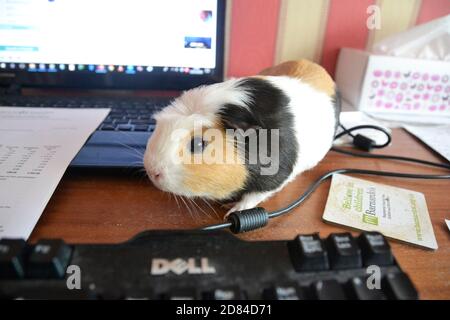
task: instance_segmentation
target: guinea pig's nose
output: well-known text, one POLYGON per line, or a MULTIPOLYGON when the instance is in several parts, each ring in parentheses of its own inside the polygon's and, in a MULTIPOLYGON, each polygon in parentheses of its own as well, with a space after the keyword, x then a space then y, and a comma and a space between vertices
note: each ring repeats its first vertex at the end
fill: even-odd
POLYGON ((162 177, 162 173, 159 171, 155 170, 151 170, 149 173, 152 179, 153 178, 155 180, 157 180, 161 178, 162 177))

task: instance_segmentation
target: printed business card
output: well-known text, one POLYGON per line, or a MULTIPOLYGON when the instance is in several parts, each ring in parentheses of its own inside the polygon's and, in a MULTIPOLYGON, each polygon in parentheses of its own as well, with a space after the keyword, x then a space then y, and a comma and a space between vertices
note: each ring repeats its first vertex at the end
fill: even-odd
POLYGON ((438 248, 426 203, 424 194, 409 190, 385 185, 340 174, 333 174, 331 185, 323 217, 326 221, 366 231, 378 231, 389 237, 433 249, 438 248))

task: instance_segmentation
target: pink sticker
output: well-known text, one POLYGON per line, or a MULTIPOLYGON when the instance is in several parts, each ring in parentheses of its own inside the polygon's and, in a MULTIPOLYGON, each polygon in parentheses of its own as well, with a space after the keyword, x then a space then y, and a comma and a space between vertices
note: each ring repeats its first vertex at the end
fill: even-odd
POLYGON ((412 109, 411 108, 411 104, 407 103, 408 104, 403 104, 404 108, 408 110, 412 109))
POLYGON ((446 86, 445 92, 448 93, 450 93, 450 86, 446 86))
POLYGON ((414 109, 416 109, 416 110, 420 108, 420 103, 415 103, 414 105, 414 109))
POLYGON ((386 78, 390 78, 392 74, 393 73, 389 70, 385 71, 385 76, 386 78))
POLYGON ((438 92, 440 92, 442 90, 442 86, 440 85, 436 85, 435 87, 435 91, 438 92))
POLYGON ((384 95, 384 91, 385 90, 381 89, 377 91, 377 95, 379 96, 383 96, 384 95))
POLYGON ((384 80, 382 80, 382 86, 385 87, 388 85, 388 82, 384 80))
POLYGON ((418 79, 420 76, 421 75, 417 72, 416 72, 412 75, 413 79, 418 79))
POLYGON ((400 89, 402 90, 406 90, 408 86, 409 85, 405 82, 403 82, 402 84, 401 82, 400 89))
POLYGON ((394 83, 393 81, 390 85, 390 88, 393 89, 397 88, 398 84, 398 83, 394 81, 394 83))
POLYGON ((396 79, 400 78, 401 74, 398 70, 397 72, 395 72, 394 76, 396 79))
POLYGON ((377 100, 375 105, 377 106, 375 107, 381 107, 382 105, 382 101, 381 100, 377 100))
POLYGON ((422 80, 423 80, 425 81, 429 79, 429 75, 426 73, 425 72, 422 76, 422 80))
POLYGON ((385 108, 389 109, 392 108, 392 103, 389 103, 389 102, 385 104, 385 108))
POLYGON ((382 76, 382 71, 380 70, 375 70, 373 73, 373 74, 375 77, 379 77, 382 76))
POLYGON ((432 81, 438 81, 440 78, 440 76, 438 75, 432 75, 431 78, 432 81))
POLYGON ((379 84, 378 80, 373 80, 372 82, 372 86, 373 88, 377 88, 379 84))
POLYGON ((402 93, 398 93, 396 96, 395 100, 397 101, 395 102, 401 102, 403 99, 403 94, 402 93))
POLYGON ((419 90, 417 91, 422 91, 424 89, 424 85, 423 84, 419 84, 417 88, 419 90))
POLYGON ((424 93, 422 97, 422 99, 427 100, 429 99, 430 95, 428 93, 424 93))
POLYGON ((445 105, 440 105, 439 110, 443 111, 447 108, 446 107, 445 105))
POLYGON ((435 86, 428 84, 427 85, 427 89, 430 90, 435 86))
POLYGON ((448 75, 444 75, 442 78, 442 82, 445 83, 447 83, 449 79, 449 76, 448 75))
POLYGON ((434 105, 431 105, 429 108, 430 111, 434 111, 438 108, 434 105))
POLYGON ((420 98, 420 94, 414 94, 413 97, 415 99, 419 99, 420 98))

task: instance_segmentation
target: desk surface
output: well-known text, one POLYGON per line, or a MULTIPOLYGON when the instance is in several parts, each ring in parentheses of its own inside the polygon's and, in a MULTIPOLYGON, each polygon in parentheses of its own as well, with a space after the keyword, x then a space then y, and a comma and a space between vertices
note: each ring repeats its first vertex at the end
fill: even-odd
MULTIPOLYGON (((31 241, 47 237, 63 238, 66 242, 87 243, 103 243, 124 241, 141 231, 149 229, 188 229, 220 221, 226 210, 217 205, 211 207, 199 200, 196 205, 189 203, 190 209, 186 209, 184 204, 177 204, 171 196, 156 189, 143 175, 130 169, 118 172, 104 171, 70 170, 66 173, 31 236, 31 241)), ((435 251, 427 250, 394 241, 391 244, 400 265, 409 274, 416 285, 423 299, 450 299, 450 232, 445 225, 444 218, 450 219, 450 206, 449 197, 450 181, 417 180, 376 177, 368 177, 371 180, 421 192, 425 194, 439 248, 435 251)), ((268 226, 264 229, 241 235, 245 240, 292 239, 296 234, 319 232, 323 238, 332 232, 342 232, 347 229, 323 223, 322 216, 330 184, 329 180, 323 184, 305 203, 288 215, 270 221, 268 226)), ((331 169, 348 167, 405 172, 442 173, 442 170, 391 161, 371 160, 350 157, 330 152, 322 162, 314 169, 301 175, 287 186, 283 191, 264 203, 264 207, 269 210, 281 207, 295 198, 318 176, 331 169)), ((376 152, 398 155, 407 155, 438 162, 443 160, 406 132, 396 128, 394 132, 392 146, 376 152)))

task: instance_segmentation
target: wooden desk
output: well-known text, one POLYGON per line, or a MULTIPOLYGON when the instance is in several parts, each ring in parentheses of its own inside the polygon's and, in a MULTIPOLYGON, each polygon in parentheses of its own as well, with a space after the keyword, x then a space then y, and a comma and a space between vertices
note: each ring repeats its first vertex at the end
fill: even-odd
MULTIPOLYGON (((217 205, 213 206, 217 214, 203 202, 196 201, 201 210, 190 204, 192 213, 188 213, 183 204, 179 207, 172 197, 156 189, 143 175, 130 170, 123 170, 119 172, 101 172, 69 170, 64 177, 47 207, 31 236, 32 241, 46 237, 63 238, 66 242, 92 243, 121 242, 144 230, 151 229, 188 229, 220 221, 225 210, 217 205)), ((450 218, 450 203, 449 198, 450 180, 419 180, 377 177, 369 177, 370 180, 419 191, 425 194, 439 248, 437 251, 426 250, 397 242, 391 241, 394 252, 401 266, 411 276, 423 299, 450 299, 450 232, 445 225, 444 218, 450 218)), ((321 218, 331 182, 327 181, 304 204, 288 215, 272 220, 266 228, 239 236, 246 240, 291 239, 297 234, 319 232, 323 238, 332 232, 343 232, 344 228, 325 224, 321 218)), ((379 160, 368 160, 350 157, 330 152, 320 165, 308 172, 304 173, 282 191, 263 205, 269 210, 281 207, 295 198, 318 176, 331 169, 349 167, 408 172, 418 171, 431 174, 440 174, 442 170, 410 164, 379 160)), ((444 161, 405 131, 398 129, 394 131, 392 146, 376 152, 400 155, 408 155, 427 160, 444 161)))

